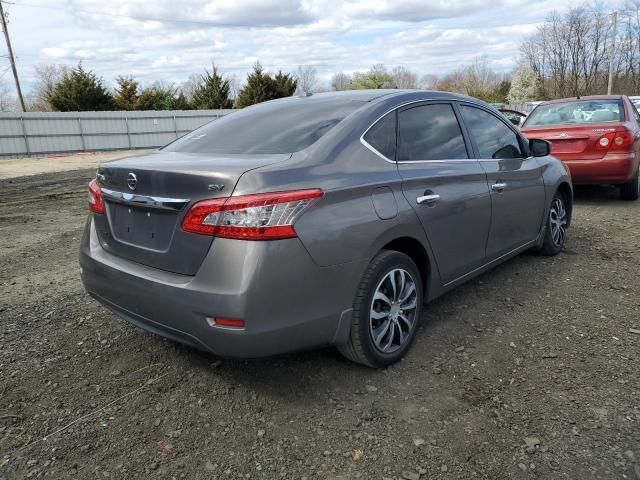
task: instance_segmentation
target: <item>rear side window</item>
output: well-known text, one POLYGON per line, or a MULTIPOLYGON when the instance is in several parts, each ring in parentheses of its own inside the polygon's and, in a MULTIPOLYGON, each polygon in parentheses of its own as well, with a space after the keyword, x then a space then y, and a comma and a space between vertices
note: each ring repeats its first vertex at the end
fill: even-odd
POLYGON ((399 136, 399 161, 439 160, 452 159, 466 159, 468 156, 463 136, 452 106, 448 104, 433 104, 418 106, 399 112, 398 118, 399 136))
POLYGON ((495 116, 480 109, 462 104, 460 108, 464 122, 479 151, 479 158, 486 159, 496 159, 519 158, 523 156, 517 135, 503 122, 495 116))
POLYGON ((350 114, 367 103, 366 102, 340 99, 322 100, 315 100, 303 98, 260 104, 229 114, 202 127, 170 144, 163 149, 167 151, 210 154, 280 154, 297 152, 309 147, 350 114))
POLYGON ((371 127, 364 137, 364 140, 376 150, 388 159, 391 160, 395 160, 396 152, 396 113, 395 111, 388 114, 371 127))

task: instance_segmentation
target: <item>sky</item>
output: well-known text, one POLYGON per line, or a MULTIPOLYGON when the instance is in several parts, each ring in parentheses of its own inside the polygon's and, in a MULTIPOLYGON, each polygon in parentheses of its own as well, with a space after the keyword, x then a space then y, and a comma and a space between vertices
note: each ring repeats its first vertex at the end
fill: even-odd
MULTIPOLYGON (((214 62, 223 73, 242 79, 258 59, 267 71, 295 71, 299 65, 315 66, 320 83, 328 87, 332 73, 362 71, 379 62, 390 68, 401 64, 421 76, 425 74, 443 75, 472 61, 475 57, 486 55, 495 71, 509 71, 517 65, 521 40, 536 31, 536 27, 554 10, 562 12, 569 4, 555 0, 394 0, 8 0, 2 0, 9 17, 9 28, 23 88, 28 94, 34 79, 34 65, 56 63, 75 65, 80 61, 112 86, 117 75, 132 75, 144 85, 159 81, 179 84, 195 73, 201 73, 214 62)), ((0 41, 0 81, 11 81, 4 45, 0 41)))

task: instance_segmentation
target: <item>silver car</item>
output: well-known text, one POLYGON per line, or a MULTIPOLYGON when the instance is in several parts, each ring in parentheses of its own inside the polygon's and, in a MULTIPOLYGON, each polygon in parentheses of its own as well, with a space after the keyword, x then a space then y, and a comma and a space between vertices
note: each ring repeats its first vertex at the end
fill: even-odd
POLYGON ((325 346, 336 346, 350 360, 379 368, 399 360, 410 348, 427 302, 527 249, 554 256, 562 249, 571 218, 573 194, 569 173, 562 163, 549 156, 549 144, 542 140, 527 141, 498 111, 475 99, 443 92, 374 90, 337 92, 282 99, 246 108, 204 126, 152 154, 102 164, 89 187, 89 215, 81 248, 82 279, 88 293, 125 320, 148 331, 227 357, 258 357, 325 346))

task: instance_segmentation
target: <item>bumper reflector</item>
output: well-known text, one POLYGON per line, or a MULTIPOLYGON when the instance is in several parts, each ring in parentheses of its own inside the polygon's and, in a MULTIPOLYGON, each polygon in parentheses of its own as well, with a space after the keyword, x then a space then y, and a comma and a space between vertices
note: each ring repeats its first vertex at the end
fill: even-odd
POLYGON ((240 329, 245 329, 245 321, 240 319, 235 319, 216 317, 207 317, 207 321, 210 326, 215 327, 235 328, 240 329))

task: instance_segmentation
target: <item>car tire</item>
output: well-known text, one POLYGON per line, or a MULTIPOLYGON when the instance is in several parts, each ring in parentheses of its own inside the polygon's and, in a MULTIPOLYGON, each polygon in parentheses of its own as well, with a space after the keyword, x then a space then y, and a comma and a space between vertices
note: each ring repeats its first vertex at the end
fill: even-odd
POLYGON ((339 351, 350 360, 374 368, 384 367, 394 363, 401 359, 409 349, 414 339, 421 319, 423 302, 423 282, 419 271, 414 261, 404 253, 384 249, 371 262, 367 268, 358 287, 353 306, 352 321, 348 343, 338 346, 339 351))
POLYGON ((546 256, 554 256, 560 253, 563 248, 566 238, 566 234, 569 223, 569 206, 564 196, 559 190, 555 193, 548 212, 544 239, 542 245, 535 250, 536 253, 546 256))
POLYGON ((635 174, 633 178, 627 183, 621 184, 620 189, 620 195, 622 200, 629 201, 634 201, 639 199, 640 193, 640 169, 638 169, 635 174))

